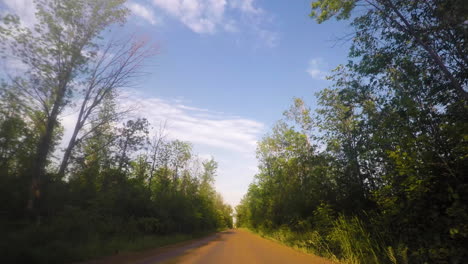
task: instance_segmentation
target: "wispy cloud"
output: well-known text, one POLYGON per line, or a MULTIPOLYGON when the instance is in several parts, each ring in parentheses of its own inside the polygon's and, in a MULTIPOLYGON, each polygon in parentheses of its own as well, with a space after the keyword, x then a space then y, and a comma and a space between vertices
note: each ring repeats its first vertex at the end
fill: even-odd
POLYGON ((241 153, 246 153, 251 154, 255 152, 257 140, 262 133, 264 128, 264 124, 251 119, 228 115, 223 113, 202 109, 163 99, 154 97, 146 97, 137 93, 137 95, 126 96, 121 105, 137 105, 139 113, 148 119, 151 123, 156 124, 167 120, 167 131, 170 137, 192 142, 192 143, 241 153))
POLYGON ((214 33, 217 29, 223 23, 226 6, 226 0, 192 0, 188 1, 184 0, 152 0, 153 4, 160 9, 164 11, 171 16, 179 20, 193 31, 197 33, 214 33))
MULTIPOLYGON (((261 41, 264 46, 272 48, 277 46, 281 37, 278 32, 271 29, 272 21, 272 16, 264 9, 258 6, 255 0, 151 0, 151 5, 143 4, 142 1, 134 0, 125 4, 133 15, 152 25, 161 25, 163 15, 177 20, 194 32, 200 34, 214 34, 218 32, 226 32, 236 34, 247 34, 261 41)), ((0 13, 10 12, 19 15, 23 24, 28 27, 33 27, 37 20, 35 16, 35 6, 32 0, 1 0, 0 7, 5 5, 6 9, 0 13)))
POLYGON ((256 14, 260 14, 264 13, 263 9, 259 8, 260 7, 255 7, 254 2, 254 0, 235 0, 230 2, 232 7, 237 8, 246 13, 256 14))
POLYGON ((326 80, 327 75, 330 74, 326 71, 322 69, 328 65, 320 58, 316 58, 309 60, 309 64, 308 67, 306 71, 312 78, 319 80, 326 80))
POLYGON ((276 32, 268 30, 257 28, 256 31, 257 32, 259 37, 265 44, 267 46, 271 48, 273 48, 277 46, 279 41, 279 34, 276 32))
POLYGON ((144 6, 144 5, 133 2, 128 2, 126 5, 129 10, 136 16, 140 17, 152 25, 160 24, 161 20, 156 18, 153 12, 151 7, 144 6))
POLYGON ((260 40, 268 47, 273 47, 277 46, 279 39, 279 34, 267 27, 272 24, 271 16, 263 9, 258 6, 254 0, 156 0, 152 0, 153 5, 159 10, 171 17, 179 21, 195 33, 202 34, 214 34, 218 32, 243 33, 250 33, 260 40))

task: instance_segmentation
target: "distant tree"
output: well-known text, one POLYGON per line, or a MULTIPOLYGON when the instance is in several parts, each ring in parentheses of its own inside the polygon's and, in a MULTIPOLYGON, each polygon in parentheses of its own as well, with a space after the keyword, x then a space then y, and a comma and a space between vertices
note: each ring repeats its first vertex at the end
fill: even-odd
POLYGON ((173 181, 176 185, 178 182, 180 171, 182 169, 187 165, 187 163, 192 156, 191 151, 192 151, 192 147, 190 143, 181 141, 179 140, 175 140, 171 142, 170 141, 169 145, 171 156, 171 157, 169 161, 171 166, 173 170, 173 181))
POLYGON ((162 161, 161 157, 162 157, 164 153, 163 152, 164 148, 165 140, 167 136, 166 131, 166 122, 160 124, 159 128, 154 134, 153 138, 151 139, 150 146, 149 160, 150 164, 148 183, 149 189, 151 186, 151 184, 154 176, 158 167, 162 166, 162 161))
POLYGON ((144 118, 138 118, 135 120, 129 120, 119 129, 119 133, 117 141, 118 150, 117 157, 116 156, 117 162, 118 170, 127 170, 131 158, 130 154, 141 149, 147 146, 148 141, 149 127, 149 122, 144 118))
POLYGON ((211 159, 206 161, 205 161, 202 163, 203 167, 203 172, 201 176, 201 181, 202 185, 209 185, 213 184, 215 179, 216 173, 218 166, 217 162, 213 159, 211 159))

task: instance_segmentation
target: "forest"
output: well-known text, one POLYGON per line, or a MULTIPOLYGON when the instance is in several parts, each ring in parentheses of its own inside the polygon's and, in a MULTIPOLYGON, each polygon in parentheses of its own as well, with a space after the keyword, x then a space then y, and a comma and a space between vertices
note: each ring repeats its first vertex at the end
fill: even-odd
MULTIPOLYGON (((130 13, 125 0, 34 0, 36 25, 26 25, 17 14, 0 11, 0 57, 16 71, 0 70, 0 262, 5 263, 72 263, 118 253, 152 248, 199 237, 235 226, 246 229, 300 250, 346 264, 467 263, 468 251, 468 6, 464 0, 314 0, 310 10, 311 23, 330 23, 332 19, 349 22, 351 32, 337 41, 352 43, 347 58, 327 77, 330 85, 316 93, 316 105, 310 107, 302 97, 294 98, 291 106, 264 137, 257 142, 258 171, 239 205, 233 209, 214 188, 219 165, 215 160, 199 157, 192 143, 172 138, 165 122, 153 124, 138 114, 138 109, 119 101, 144 81, 151 60, 158 57, 159 47, 148 38, 121 34, 130 13)), ((262 12, 251 7, 250 12, 262 12)))
POLYGON ((122 25, 129 13, 122 0, 94 1, 61 1, 35 0, 37 24, 33 28, 24 26, 16 14, 0 14, 0 53, 3 60, 12 60, 9 65, 20 65, 24 69, 14 76, 6 71, 0 74, 0 229, 1 236, 0 251, 1 263, 68 263, 129 250, 142 249, 184 240, 233 226, 232 209, 213 188, 218 166, 214 159, 201 159, 192 149, 191 143, 170 138, 163 124, 151 124, 144 118, 134 117, 135 110, 121 105, 118 98, 128 88, 137 85, 145 74, 144 68, 148 59, 157 55, 157 48, 150 41, 131 36, 125 39, 108 39, 101 37, 122 25), (64 139, 64 119, 71 112, 76 116, 71 135, 64 139))
POLYGON ((318 105, 316 109, 309 108, 301 98, 295 98, 290 109, 284 112, 284 116, 258 144, 257 151, 259 171, 242 201, 236 208, 237 224, 291 246, 345 263, 465 263, 468 258, 468 160, 467 130, 468 106, 467 6, 465 1, 452 0, 416 1, 390 0, 362 1, 319 0, 312 3, 311 15, 319 24, 333 18, 351 21, 352 33, 343 39, 352 43, 347 62, 337 67, 330 77, 332 85, 316 94, 318 105))

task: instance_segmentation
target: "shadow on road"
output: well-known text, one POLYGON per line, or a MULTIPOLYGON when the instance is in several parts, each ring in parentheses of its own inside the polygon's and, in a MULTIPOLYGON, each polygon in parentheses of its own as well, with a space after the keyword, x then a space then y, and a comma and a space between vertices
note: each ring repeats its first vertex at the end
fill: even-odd
POLYGON ((182 257, 197 249, 212 243, 228 240, 227 234, 229 236, 237 233, 232 230, 227 230, 207 237, 184 246, 176 248, 168 249, 168 251, 159 254, 142 260, 134 263, 139 264, 152 264, 170 260, 177 257, 177 258, 182 257))

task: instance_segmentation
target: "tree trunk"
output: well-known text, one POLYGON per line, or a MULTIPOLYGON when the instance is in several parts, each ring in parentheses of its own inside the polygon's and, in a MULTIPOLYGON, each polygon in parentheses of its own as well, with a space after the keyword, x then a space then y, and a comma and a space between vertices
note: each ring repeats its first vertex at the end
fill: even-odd
POLYGON ((71 155, 71 153, 76 143, 76 139, 79 131, 80 129, 79 122, 78 122, 75 127, 74 131, 67 147, 64 154, 58 173, 59 178, 62 178, 65 174, 66 169, 68 165, 68 161, 71 155))
POLYGON ((151 169, 150 170, 148 182, 148 186, 149 190, 151 188, 151 184, 156 167, 156 162, 157 156, 159 149, 159 141, 160 143, 159 139, 156 145, 153 153, 151 169))
POLYGON ((56 122, 59 111, 59 107, 61 100, 63 96, 58 95, 55 103, 51 113, 47 119, 46 128, 44 132, 39 141, 31 170, 31 185, 30 196, 28 202, 27 208, 38 220, 39 212, 37 207, 41 194, 41 182, 45 174, 45 168, 47 161, 47 157, 49 153, 53 135, 54 129, 56 125, 56 122))
POLYGON ((395 5, 389 0, 384 0, 383 6, 384 5, 388 4, 388 7, 394 11, 396 15, 400 18, 404 25, 403 27, 400 23, 390 16, 390 19, 394 21, 398 25, 400 26, 402 31, 410 34, 423 49, 426 50, 431 58, 454 87, 457 93, 464 99, 468 99, 468 92, 466 92, 460 83, 448 69, 444 62, 437 52, 428 44, 423 41, 418 33, 414 29, 413 27, 408 21, 401 13, 395 5))
POLYGON ((85 107, 90 95, 90 90, 88 89, 80 110, 77 121, 75 125, 74 131, 71 138, 70 137, 69 143, 66 149, 63 157, 62 160, 58 174, 58 175, 61 179, 64 175, 68 164, 68 161, 71 155, 71 153, 76 143, 76 139, 79 132, 83 126, 84 121, 82 121, 85 110, 85 107))
POLYGON ((44 132, 41 136, 37 146, 37 149, 31 169, 31 185, 30 196, 28 201, 27 208, 36 218, 39 225, 39 217, 38 202, 41 196, 41 182, 45 175, 45 169, 53 138, 53 133, 57 123, 57 120, 66 90, 71 74, 71 68, 65 72, 64 77, 59 83, 58 89, 51 112, 47 116, 46 127, 44 132))
POLYGON ((122 152, 119 162, 118 170, 121 171, 123 167, 125 161, 123 160, 126 158, 126 154, 128 142, 128 139, 126 139, 122 152))

